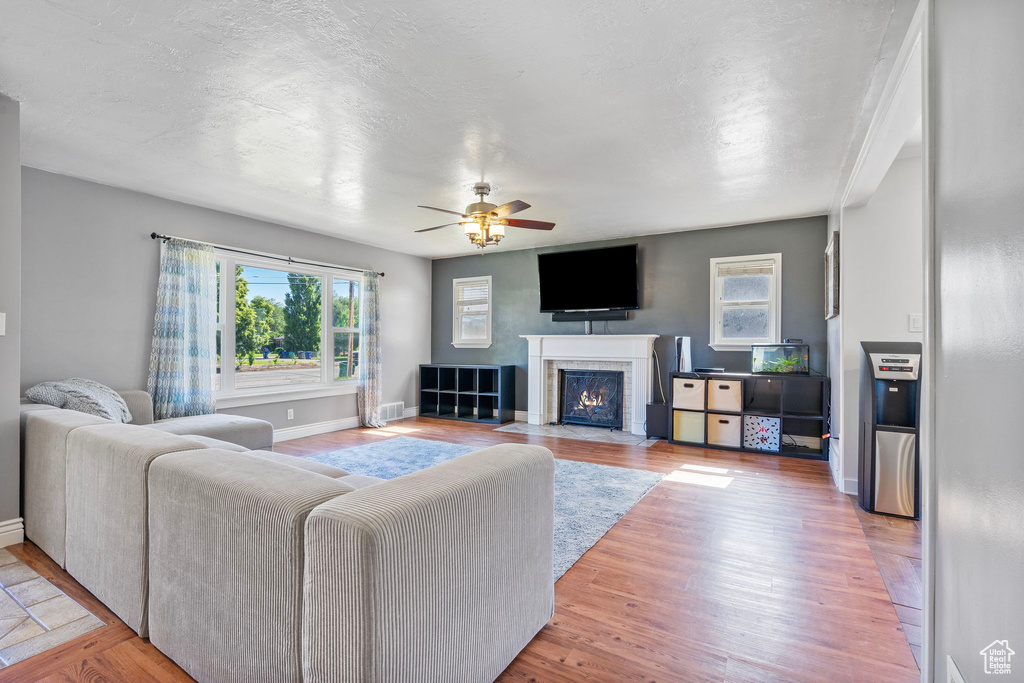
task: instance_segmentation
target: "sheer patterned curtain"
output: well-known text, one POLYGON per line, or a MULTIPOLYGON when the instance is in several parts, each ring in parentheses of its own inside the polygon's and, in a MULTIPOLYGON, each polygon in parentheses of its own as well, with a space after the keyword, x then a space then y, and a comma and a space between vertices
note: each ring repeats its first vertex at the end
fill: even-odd
POLYGON ((160 419, 214 413, 216 405, 213 390, 213 379, 216 366, 216 346, 217 284, 216 263, 213 246, 171 238, 162 247, 148 385, 148 391, 153 398, 155 418, 160 419))
POLYGON ((375 428, 384 427, 386 423, 381 418, 382 372, 378 291, 380 278, 379 272, 364 272, 362 278, 359 319, 360 323, 360 338, 359 381, 357 397, 358 412, 362 426, 375 428))

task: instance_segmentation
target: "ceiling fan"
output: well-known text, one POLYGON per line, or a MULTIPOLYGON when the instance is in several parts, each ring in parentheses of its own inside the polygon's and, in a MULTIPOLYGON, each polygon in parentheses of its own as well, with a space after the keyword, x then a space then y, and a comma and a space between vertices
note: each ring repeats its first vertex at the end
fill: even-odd
POLYGON ((463 220, 456 222, 415 231, 425 232, 458 225, 462 226, 471 243, 481 248, 498 244, 505 235, 505 226, 541 230, 551 230, 555 224, 548 222, 510 218, 508 216, 530 208, 529 204, 519 200, 514 201, 498 206, 484 201, 484 197, 490 193, 490 183, 481 182, 474 185, 474 194, 478 195, 479 201, 468 205, 464 213, 422 205, 418 207, 460 216, 463 220))

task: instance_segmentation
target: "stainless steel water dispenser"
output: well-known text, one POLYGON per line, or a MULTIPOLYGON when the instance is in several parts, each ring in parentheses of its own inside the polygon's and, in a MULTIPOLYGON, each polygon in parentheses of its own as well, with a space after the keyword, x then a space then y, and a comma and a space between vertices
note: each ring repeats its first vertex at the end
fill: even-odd
POLYGON ((859 505, 870 512, 917 519, 920 515, 919 417, 920 393, 921 344, 916 342, 861 342, 867 359, 861 380, 859 487, 859 505))

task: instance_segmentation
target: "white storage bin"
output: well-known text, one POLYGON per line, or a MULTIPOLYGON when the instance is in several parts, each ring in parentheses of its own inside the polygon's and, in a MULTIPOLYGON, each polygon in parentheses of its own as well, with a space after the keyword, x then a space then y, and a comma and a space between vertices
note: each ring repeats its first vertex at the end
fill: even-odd
POLYGON ((738 448, 741 444, 741 416, 707 413, 707 444, 738 448))
POLYGON ((705 389, 705 380, 701 379, 696 379, 675 377, 673 380, 673 408, 680 409, 702 411, 704 410, 705 389))
POLYGON ((705 428, 705 413, 699 412, 680 410, 673 410, 673 440, 690 443, 700 444, 704 444, 705 428))
POLYGON ((742 411, 742 380, 719 380, 709 379, 707 390, 707 404, 708 410, 738 412, 742 411))

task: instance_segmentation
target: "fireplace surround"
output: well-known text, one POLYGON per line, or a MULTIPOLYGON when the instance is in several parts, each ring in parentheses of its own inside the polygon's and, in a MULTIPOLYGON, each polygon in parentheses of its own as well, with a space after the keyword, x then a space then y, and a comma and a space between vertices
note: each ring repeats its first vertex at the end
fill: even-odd
POLYGON ((528 343, 527 419, 530 424, 539 425, 559 421, 558 369, 614 370, 623 372, 623 429, 638 435, 644 435, 645 406, 651 399, 653 372, 652 354, 654 341, 660 335, 521 335, 528 343))

